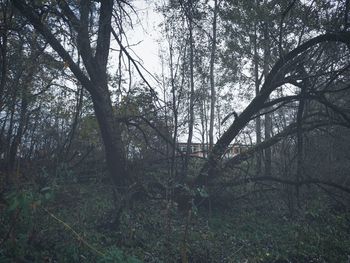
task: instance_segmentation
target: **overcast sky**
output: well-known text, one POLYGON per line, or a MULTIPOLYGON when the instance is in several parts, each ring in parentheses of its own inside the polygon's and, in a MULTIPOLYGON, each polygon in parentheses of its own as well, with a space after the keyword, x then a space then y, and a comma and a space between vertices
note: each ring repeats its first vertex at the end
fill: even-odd
MULTIPOLYGON (((156 5, 154 1, 144 0, 135 0, 132 4, 137 12, 137 16, 134 14, 132 15, 134 23, 133 25, 133 29, 127 29, 126 35, 127 35, 129 43, 132 47, 130 47, 129 51, 131 55, 139 60, 146 69, 154 75, 160 75, 161 67, 161 63, 159 57, 159 46, 158 41, 161 40, 159 24, 162 22, 162 15, 155 11, 156 5)), ((151 79, 153 78, 146 74, 145 72, 145 76, 150 83, 156 86, 156 82, 151 79)))

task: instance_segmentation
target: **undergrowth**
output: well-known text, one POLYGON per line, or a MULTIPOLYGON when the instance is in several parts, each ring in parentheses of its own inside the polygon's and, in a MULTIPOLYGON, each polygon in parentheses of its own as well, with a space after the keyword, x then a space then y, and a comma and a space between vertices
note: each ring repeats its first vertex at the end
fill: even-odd
POLYGON ((291 216, 278 199, 267 204, 264 200, 255 200, 236 202, 226 208, 193 207, 190 211, 182 211, 173 203, 160 199, 139 201, 123 212, 121 228, 115 231, 111 223, 114 211, 110 186, 102 183, 97 183, 81 185, 75 183, 68 185, 58 185, 36 191, 30 188, 5 193, 4 201, 1 205, 0 252, 0 262, 154 262, 219 262, 348 262, 350 255, 350 215, 345 211, 335 213, 328 208, 324 200, 314 199, 307 208, 299 211, 297 215, 291 216))

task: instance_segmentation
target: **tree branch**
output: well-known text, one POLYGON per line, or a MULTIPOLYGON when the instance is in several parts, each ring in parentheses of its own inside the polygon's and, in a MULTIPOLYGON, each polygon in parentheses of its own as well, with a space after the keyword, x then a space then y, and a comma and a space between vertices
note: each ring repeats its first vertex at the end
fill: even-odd
POLYGON ((329 33, 312 38, 288 53, 277 61, 270 71, 262 87, 260 92, 237 118, 227 130, 219 139, 209 155, 208 159, 202 168, 199 175, 196 180, 196 185, 204 185, 207 183, 208 179, 214 177, 216 168, 219 161, 220 161, 228 146, 232 141, 251 119, 251 117, 257 113, 264 105, 265 102, 273 90, 277 88, 281 80, 287 72, 286 65, 299 55, 309 49, 309 48, 324 42, 338 42, 350 45, 350 32, 342 32, 340 33, 329 33))
POLYGON ((41 21, 40 17, 35 13, 34 9, 27 4, 21 0, 11 0, 14 5, 34 27, 39 32, 41 33, 50 44, 51 46, 60 56, 68 65, 70 69, 78 79, 85 88, 92 94, 96 93, 95 92, 94 88, 90 80, 73 60, 72 58, 53 34, 41 21))
POLYGON ((107 63, 108 59, 110 43, 111 27, 111 23, 113 8, 113 0, 105 0, 101 2, 99 22, 99 26, 97 42, 95 58, 96 62, 98 63, 101 68, 102 72, 106 72, 107 63))

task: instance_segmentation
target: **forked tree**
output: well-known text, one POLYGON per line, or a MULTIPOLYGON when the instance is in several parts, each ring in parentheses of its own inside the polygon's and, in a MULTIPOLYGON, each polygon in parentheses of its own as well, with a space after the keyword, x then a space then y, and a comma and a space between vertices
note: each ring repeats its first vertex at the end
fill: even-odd
POLYGON ((100 6, 94 1, 87 0, 77 1, 73 3, 69 1, 54 1, 50 2, 42 1, 40 3, 32 1, 12 0, 13 4, 22 15, 49 44, 53 50, 57 53, 73 73, 84 89, 88 91, 91 96, 95 113, 99 126, 104 146, 107 165, 110 176, 117 187, 124 187, 127 176, 126 159, 120 129, 120 124, 115 117, 110 94, 107 67, 110 51, 112 27, 114 8, 116 4, 123 4, 118 1, 110 0, 100 1, 100 6), (72 52, 72 47, 64 44, 62 39, 69 37, 69 43, 75 43, 78 51, 77 53, 72 52), (83 66, 77 63, 81 57, 83 66), (56 20, 54 27, 52 21, 53 17, 56 20), (60 29, 56 27, 61 24, 60 29))

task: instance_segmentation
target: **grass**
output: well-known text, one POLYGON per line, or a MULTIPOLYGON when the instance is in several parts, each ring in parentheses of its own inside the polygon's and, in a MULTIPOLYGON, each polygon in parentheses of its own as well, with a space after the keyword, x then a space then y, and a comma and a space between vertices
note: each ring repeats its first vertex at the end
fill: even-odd
POLYGON ((0 219, 1 223, 0 236, 8 236, 1 241, 0 262, 22 262, 101 262, 181 262, 184 249, 190 262, 348 262, 350 255, 350 234, 349 213, 331 213, 323 200, 314 199, 314 203, 291 218, 281 202, 277 201, 255 200, 236 202, 228 209, 217 208, 210 211, 204 207, 193 210, 189 222, 187 211, 179 211, 176 205, 171 206, 164 200, 143 200, 126 210, 122 217, 122 228, 118 231, 112 229, 110 222, 113 217, 112 192, 109 185, 101 183, 81 185, 77 184, 65 185, 61 184, 51 189, 50 194, 37 192, 30 189, 7 195, 7 205, 2 208, 0 219), (187 224, 188 234, 184 237, 185 229, 187 224))

